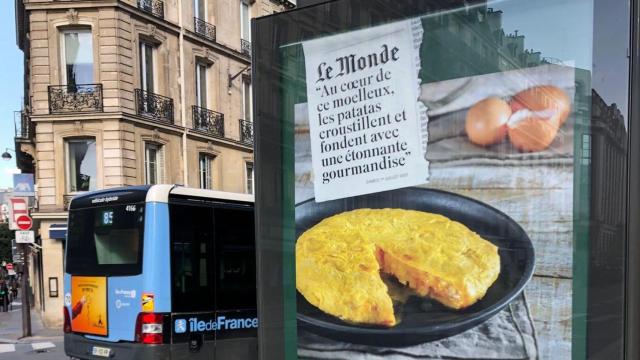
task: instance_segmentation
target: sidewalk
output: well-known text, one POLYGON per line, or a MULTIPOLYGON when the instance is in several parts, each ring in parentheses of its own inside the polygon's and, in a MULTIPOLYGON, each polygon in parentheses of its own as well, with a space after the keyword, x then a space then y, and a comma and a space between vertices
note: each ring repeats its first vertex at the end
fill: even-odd
POLYGON ((29 343, 36 341, 47 340, 62 339, 63 335, 62 329, 49 329, 44 327, 40 314, 36 311, 31 310, 31 320, 32 336, 27 338, 22 338, 22 307, 21 298, 19 297, 13 301, 13 308, 8 312, 0 312, 0 344, 6 344, 29 343))

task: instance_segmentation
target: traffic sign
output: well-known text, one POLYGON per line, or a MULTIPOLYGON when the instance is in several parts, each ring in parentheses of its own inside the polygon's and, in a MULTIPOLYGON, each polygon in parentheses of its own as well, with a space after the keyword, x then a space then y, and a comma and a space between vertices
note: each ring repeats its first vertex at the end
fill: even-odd
POLYGON ((32 228, 32 220, 29 216, 25 215, 21 215, 16 218, 16 223, 19 229, 24 231, 29 230, 32 228))
POLYGON ((35 241, 35 236, 34 231, 16 231, 15 233, 15 237, 16 243, 27 244, 36 242, 35 241))
POLYGON ((23 215, 28 215, 28 198, 24 197, 10 197, 9 200, 10 205, 8 206, 9 214, 9 228, 12 230, 19 230, 16 222, 17 218, 23 215))
POLYGON ((13 264, 11 263, 7 263, 9 264, 5 264, 7 265, 5 266, 7 270, 12 270, 13 268, 13 264))

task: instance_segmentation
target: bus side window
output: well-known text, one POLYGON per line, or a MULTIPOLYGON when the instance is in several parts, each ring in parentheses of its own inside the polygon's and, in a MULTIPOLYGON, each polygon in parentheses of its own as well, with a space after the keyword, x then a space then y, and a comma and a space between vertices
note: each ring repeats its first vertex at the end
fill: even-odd
POLYGON ((217 311, 231 310, 256 309, 256 277, 254 230, 254 214, 252 209, 239 209, 215 208, 215 231, 217 268, 216 291, 217 311))
POLYGON ((213 231, 213 211, 211 207, 171 204, 170 210, 172 285, 172 312, 190 312, 215 311, 214 295, 215 287, 215 279, 213 275, 215 270, 213 231))

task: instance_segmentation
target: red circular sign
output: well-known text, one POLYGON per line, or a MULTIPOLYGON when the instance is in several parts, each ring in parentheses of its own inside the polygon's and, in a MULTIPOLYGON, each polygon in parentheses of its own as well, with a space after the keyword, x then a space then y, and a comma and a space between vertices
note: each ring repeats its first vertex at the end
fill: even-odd
POLYGON ((32 226, 32 220, 29 216, 25 215, 19 215, 21 216, 17 217, 16 222, 17 225, 20 230, 30 230, 32 226))
POLYGON ((13 269, 13 265, 12 263, 8 263, 7 265, 6 263, 6 268, 7 270, 11 270, 13 269))

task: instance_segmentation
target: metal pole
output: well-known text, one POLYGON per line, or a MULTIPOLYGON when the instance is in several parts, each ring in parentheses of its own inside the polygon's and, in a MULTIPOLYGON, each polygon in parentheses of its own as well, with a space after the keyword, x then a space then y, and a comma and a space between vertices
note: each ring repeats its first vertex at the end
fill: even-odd
POLYGON ((30 307, 30 293, 28 285, 29 283, 28 279, 29 273, 29 265, 28 251, 29 247, 28 244, 22 244, 23 263, 24 261, 22 280, 21 278, 22 286, 21 284, 22 292, 22 319, 23 337, 28 337, 32 336, 31 330, 30 307))

